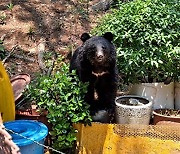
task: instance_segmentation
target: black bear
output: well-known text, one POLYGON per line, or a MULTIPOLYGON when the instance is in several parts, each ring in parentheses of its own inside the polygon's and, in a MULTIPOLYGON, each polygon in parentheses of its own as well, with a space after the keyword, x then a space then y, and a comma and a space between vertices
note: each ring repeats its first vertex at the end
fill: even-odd
POLYGON ((118 72, 116 62, 116 51, 114 46, 112 42, 113 38, 113 34, 111 32, 107 32, 102 36, 94 36, 90 37, 89 33, 84 33, 81 35, 81 39, 83 43, 82 45, 75 50, 70 62, 70 71, 75 70, 79 78, 82 82, 89 82, 88 90, 87 94, 85 98, 85 101, 90 104, 90 110, 92 115, 96 113, 100 110, 105 110, 111 113, 115 112, 114 111, 115 98, 116 96, 118 80, 118 72), (95 96, 97 96, 96 98, 95 100, 95 96))

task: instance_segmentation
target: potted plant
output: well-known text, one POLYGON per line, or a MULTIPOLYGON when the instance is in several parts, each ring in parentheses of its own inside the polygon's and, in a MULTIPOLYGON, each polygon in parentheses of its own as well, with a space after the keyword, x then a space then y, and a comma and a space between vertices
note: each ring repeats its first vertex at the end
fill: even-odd
POLYGON ((180 110, 170 109, 157 109, 153 111, 153 123, 156 124, 163 121, 164 123, 164 121, 168 121, 180 123, 180 110))
POLYGON ((36 102, 39 110, 47 110, 47 118, 52 127, 50 131, 52 142, 53 147, 57 150, 60 150, 68 153, 70 149, 74 146, 76 139, 76 135, 77 131, 74 128, 72 124, 82 122, 90 125, 91 119, 89 111, 89 106, 84 100, 84 95, 87 90, 87 84, 80 82, 74 71, 71 74, 69 71, 69 64, 63 62, 63 59, 61 55, 55 63, 55 66, 50 76, 48 75, 41 75, 36 78, 36 80, 32 81, 28 88, 27 93, 29 95, 29 99, 36 102))
POLYGON ((16 106, 16 114, 15 119, 18 120, 24 120, 22 119, 29 120, 36 120, 45 124, 48 126, 49 129, 51 126, 48 122, 47 117, 46 117, 48 112, 46 110, 42 110, 40 111, 37 106, 37 105, 32 102, 28 102, 30 101, 27 99, 23 99, 23 103, 19 105, 17 104, 19 106, 16 106))
MULTIPOLYGON (((179 49, 179 26, 180 13, 179 9, 180 5, 176 0, 169 1, 163 0, 138 0, 125 3, 119 3, 114 10, 108 14, 104 16, 100 23, 93 31, 93 33, 98 33, 100 34, 106 31, 111 31, 115 36, 114 42, 117 46, 118 66, 120 74, 121 81, 125 84, 131 85, 140 84, 141 87, 143 82, 143 86, 139 91, 141 92, 147 89, 149 93, 154 88, 155 95, 154 97, 152 93, 148 98, 153 100, 154 104, 153 105, 154 108, 164 107, 173 108, 174 106, 174 85, 173 81, 177 76, 177 72, 179 68, 180 63, 179 58, 180 54, 179 49), (163 92, 163 99, 161 93, 158 94, 159 90, 165 89, 164 88, 169 88, 163 92), (156 96, 161 97, 161 100, 155 100, 156 96), (150 91, 148 88, 150 83, 155 83, 154 85, 150 85, 150 91), (147 83, 148 83, 148 87, 144 87, 147 83), (159 87, 159 89, 155 88, 159 87)), ((138 93, 132 89, 130 94, 144 95, 146 98, 148 94, 146 92, 143 94, 138 93)))
POLYGON ((140 124, 149 125, 151 116, 152 106, 152 102, 147 100, 146 98, 138 96, 132 95, 124 95, 126 96, 121 96, 116 98, 115 102, 116 106, 116 122, 120 124, 140 124))
MULTIPOLYGON (((175 62, 175 63, 177 70, 175 70, 176 75, 177 73, 175 80, 175 109, 180 109, 180 63, 177 59, 175 62)), ((177 51, 180 53, 180 47, 176 49, 178 50, 177 51)), ((180 60, 180 54, 178 54, 179 58, 180 60)))
POLYGON ((175 109, 180 109, 180 82, 175 82, 175 109))

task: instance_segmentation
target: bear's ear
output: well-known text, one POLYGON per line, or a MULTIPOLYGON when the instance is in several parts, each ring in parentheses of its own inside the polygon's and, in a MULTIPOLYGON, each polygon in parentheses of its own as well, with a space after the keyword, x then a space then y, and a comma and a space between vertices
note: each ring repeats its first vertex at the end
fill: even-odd
POLYGON ((90 38, 90 35, 87 33, 83 33, 81 36, 81 40, 84 42, 90 38))
POLYGON ((110 42, 112 41, 114 36, 113 35, 111 32, 107 32, 102 36, 110 42))

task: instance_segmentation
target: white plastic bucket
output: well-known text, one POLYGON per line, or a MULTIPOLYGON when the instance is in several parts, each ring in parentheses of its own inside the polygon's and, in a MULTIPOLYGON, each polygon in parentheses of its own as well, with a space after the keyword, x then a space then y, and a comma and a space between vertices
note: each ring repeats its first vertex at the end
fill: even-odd
POLYGON ((174 109, 174 82, 170 82, 172 83, 165 85, 167 84, 161 83, 144 83, 132 85, 129 89, 129 94, 131 95, 135 95, 142 96, 153 102, 153 109, 167 108, 168 109, 174 109))
POLYGON ((179 82, 175 82, 175 109, 180 109, 180 83, 179 82))

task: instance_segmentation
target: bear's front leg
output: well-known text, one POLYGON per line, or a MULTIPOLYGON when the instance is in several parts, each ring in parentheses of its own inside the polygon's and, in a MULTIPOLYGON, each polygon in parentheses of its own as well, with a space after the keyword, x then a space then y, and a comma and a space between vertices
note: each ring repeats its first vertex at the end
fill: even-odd
POLYGON ((100 78, 97 84, 96 89, 97 89, 99 105, 98 106, 100 110, 105 110, 109 112, 110 114, 114 114, 115 108, 115 101, 117 90, 117 85, 115 78, 113 78, 107 75, 105 75, 101 77, 100 78))

